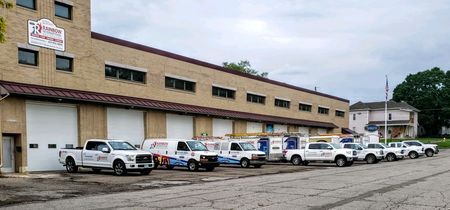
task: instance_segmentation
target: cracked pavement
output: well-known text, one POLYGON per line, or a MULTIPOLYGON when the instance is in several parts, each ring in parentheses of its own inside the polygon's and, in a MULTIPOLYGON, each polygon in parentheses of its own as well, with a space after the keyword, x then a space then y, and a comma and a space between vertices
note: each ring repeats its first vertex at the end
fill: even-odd
MULTIPOLYGON (((235 179, 172 187, 95 196, 88 196, 6 207, 6 209, 136 209, 247 209, 406 209, 450 209, 450 150, 443 150, 441 153, 431 158, 421 157, 415 160, 407 159, 394 162, 383 162, 372 165, 362 164, 357 166, 341 168, 329 167, 323 170, 315 170, 235 179)), ((322 164, 314 167, 324 167, 322 164)))

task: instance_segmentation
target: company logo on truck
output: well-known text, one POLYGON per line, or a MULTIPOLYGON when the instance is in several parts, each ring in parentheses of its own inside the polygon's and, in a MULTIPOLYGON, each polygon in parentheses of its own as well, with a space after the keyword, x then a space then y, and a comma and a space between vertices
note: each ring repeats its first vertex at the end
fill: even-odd
POLYGON ((150 149, 166 149, 168 146, 168 142, 155 142, 150 145, 150 149))

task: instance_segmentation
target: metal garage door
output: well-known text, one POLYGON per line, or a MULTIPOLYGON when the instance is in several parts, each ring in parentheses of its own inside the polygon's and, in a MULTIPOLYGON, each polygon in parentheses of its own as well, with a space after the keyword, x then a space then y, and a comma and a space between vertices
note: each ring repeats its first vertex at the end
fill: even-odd
POLYGON ((213 119, 213 136, 216 137, 223 137, 227 134, 232 134, 233 130, 233 121, 231 120, 217 119, 213 119))
POLYGON ((145 137, 144 124, 144 113, 143 111, 123 109, 111 108, 107 108, 107 130, 108 134, 107 135, 108 139, 117 139, 124 140, 129 142, 133 145, 140 147, 141 144, 145 137))
POLYGON ((193 117, 191 116, 182 115, 170 114, 166 114, 166 122, 167 134, 167 138, 175 138, 188 139, 192 139, 194 134, 193 131, 193 117))
POLYGON ((263 127, 262 123, 251 122, 247 122, 247 133, 258 133, 262 132, 262 127, 263 127))
POLYGON ((275 124, 274 127, 274 133, 284 133, 288 132, 288 127, 287 125, 275 124))
POLYGON ((48 103, 28 102, 26 104, 26 109, 27 153, 28 171, 37 171, 60 170, 65 168, 58 162, 58 148, 66 148, 66 145, 78 146, 78 135, 77 112, 76 106, 70 105, 48 103))

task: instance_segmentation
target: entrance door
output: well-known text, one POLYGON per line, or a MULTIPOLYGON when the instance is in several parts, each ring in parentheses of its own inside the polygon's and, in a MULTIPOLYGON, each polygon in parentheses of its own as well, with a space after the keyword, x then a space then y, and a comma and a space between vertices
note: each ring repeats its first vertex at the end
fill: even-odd
POLYGON ((268 139, 263 138, 258 141, 258 150, 264 152, 266 155, 266 157, 269 157, 269 139, 268 139))
POLYGON ((11 137, 3 137, 2 154, 3 166, 0 170, 4 173, 10 173, 15 172, 14 157, 14 139, 11 137))

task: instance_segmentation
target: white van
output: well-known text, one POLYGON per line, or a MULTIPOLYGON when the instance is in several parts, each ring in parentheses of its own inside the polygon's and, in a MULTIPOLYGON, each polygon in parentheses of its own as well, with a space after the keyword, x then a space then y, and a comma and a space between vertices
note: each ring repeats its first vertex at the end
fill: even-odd
POLYGON ((244 141, 239 141, 232 140, 228 141, 218 141, 214 142, 210 141, 204 143, 208 149, 208 150, 213 151, 218 154, 218 160, 219 164, 230 164, 239 165, 243 168, 247 168, 251 165, 256 168, 260 168, 264 164, 266 160, 266 156, 264 152, 258 151, 251 143, 244 141))
POLYGON ((202 142, 194 140, 176 139, 145 139, 142 145, 142 150, 148 151, 152 153, 154 157, 154 167, 156 168, 160 165, 164 165, 168 169, 173 169, 175 166, 180 167, 187 167, 189 171, 196 171, 200 168, 204 168, 208 171, 213 171, 215 167, 219 166, 218 160, 218 156, 215 152, 210 152, 202 142))

